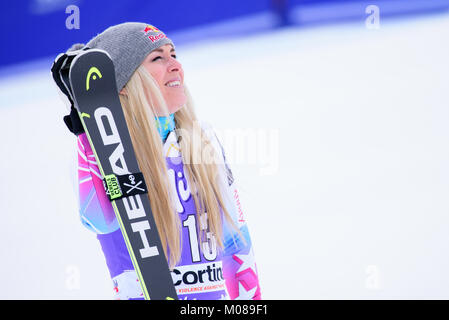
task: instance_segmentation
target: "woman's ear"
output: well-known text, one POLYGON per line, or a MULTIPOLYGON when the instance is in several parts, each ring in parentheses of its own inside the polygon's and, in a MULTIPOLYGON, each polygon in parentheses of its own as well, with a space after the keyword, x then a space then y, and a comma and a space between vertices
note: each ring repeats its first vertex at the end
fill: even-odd
POLYGON ((125 87, 124 89, 123 87, 119 94, 122 95, 126 96, 127 94, 125 87))

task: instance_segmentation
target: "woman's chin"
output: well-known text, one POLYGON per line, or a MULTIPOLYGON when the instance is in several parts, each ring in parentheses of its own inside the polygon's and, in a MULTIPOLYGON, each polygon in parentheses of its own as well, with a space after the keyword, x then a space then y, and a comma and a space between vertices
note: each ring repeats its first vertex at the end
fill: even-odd
POLYGON ((180 101, 179 103, 173 104, 169 106, 168 105, 168 109, 170 113, 170 114, 174 113, 184 107, 186 103, 185 101, 180 101))

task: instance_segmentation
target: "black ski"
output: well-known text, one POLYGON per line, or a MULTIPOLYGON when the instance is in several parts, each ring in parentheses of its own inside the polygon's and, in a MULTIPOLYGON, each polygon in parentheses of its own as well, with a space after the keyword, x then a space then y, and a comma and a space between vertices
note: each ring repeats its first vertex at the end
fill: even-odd
POLYGON ((146 192, 146 187, 136 159, 133 147, 117 91, 113 62, 105 51, 93 49, 78 52, 70 63, 69 76, 70 83, 69 87, 62 70, 61 77, 63 82, 73 100, 76 109, 95 155, 101 173, 104 178, 105 188, 113 206, 115 212, 132 261, 140 282, 145 299, 177 299, 177 295, 159 236, 146 192))

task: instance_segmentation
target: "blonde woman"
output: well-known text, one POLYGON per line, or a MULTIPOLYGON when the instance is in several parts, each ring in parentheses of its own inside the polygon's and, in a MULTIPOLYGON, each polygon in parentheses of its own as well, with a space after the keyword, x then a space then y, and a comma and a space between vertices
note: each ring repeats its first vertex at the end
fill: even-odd
MULTIPOLYGON (((109 28, 88 42, 85 47, 101 49, 109 53, 114 63, 118 90, 140 169, 144 175, 149 191, 148 196, 179 299, 260 299, 261 295, 251 242, 232 173, 227 164, 223 148, 209 124, 197 120, 190 95, 184 82, 184 74, 181 63, 177 59, 174 44, 164 33, 155 27, 144 23, 123 23, 109 28)), ((80 216, 84 225, 97 234, 112 278, 117 299, 142 299, 143 295, 116 218, 102 184, 102 178, 85 133, 77 132, 78 142, 80 216)), ((71 50, 80 49, 85 45, 73 45, 71 50)))

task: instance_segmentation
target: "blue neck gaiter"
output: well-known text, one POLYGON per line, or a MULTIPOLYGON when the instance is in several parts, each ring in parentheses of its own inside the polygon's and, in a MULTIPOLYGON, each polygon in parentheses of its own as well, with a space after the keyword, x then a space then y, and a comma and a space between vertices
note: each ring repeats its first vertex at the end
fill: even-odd
POLYGON ((169 133, 174 130, 175 126, 174 118, 174 114, 170 114, 169 116, 155 117, 156 122, 156 126, 163 141, 164 143, 169 133))

